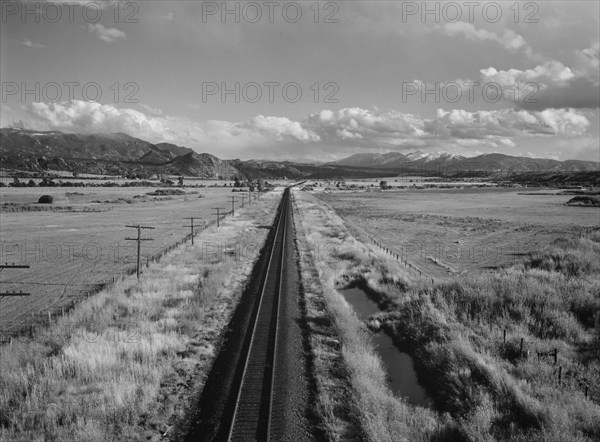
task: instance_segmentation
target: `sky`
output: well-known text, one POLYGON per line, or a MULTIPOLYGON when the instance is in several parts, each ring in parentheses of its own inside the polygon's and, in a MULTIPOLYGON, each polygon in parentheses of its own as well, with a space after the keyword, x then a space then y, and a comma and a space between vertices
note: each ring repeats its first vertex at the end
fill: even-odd
POLYGON ((600 161, 599 1, 500 2, 324 1, 289 2, 109 1, 49 3, 1 1, 0 72, 2 91, 0 126, 79 133, 125 133, 152 142, 169 142, 225 158, 315 161, 332 161, 360 152, 446 152, 469 156, 495 152, 519 156, 600 161))

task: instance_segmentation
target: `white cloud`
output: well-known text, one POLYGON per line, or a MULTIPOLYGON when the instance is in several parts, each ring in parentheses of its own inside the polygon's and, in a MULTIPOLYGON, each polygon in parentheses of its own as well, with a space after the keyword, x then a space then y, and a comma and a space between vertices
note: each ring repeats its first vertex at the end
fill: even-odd
POLYGON ((461 35, 469 40, 478 42, 489 41, 496 42, 506 49, 513 52, 522 51, 530 58, 535 58, 539 57, 527 43, 521 35, 510 29, 504 29, 501 34, 487 30, 482 28, 478 29, 471 23, 459 21, 454 23, 446 23, 443 27, 443 31, 446 35, 451 36, 461 35))
POLYGON ((126 33, 116 28, 107 28, 99 23, 89 23, 87 28, 89 32, 94 34, 101 40, 107 43, 112 43, 117 41, 120 39, 126 40, 126 33))
POLYGON ((33 41, 26 39, 21 42, 21 44, 24 46, 32 48, 46 48, 47 46, 43 44, 31 42, 33 41))
POLYGON ((598 86, 600 82, 600 62, 599 58, 600 50, 600 42, 595 42, 591 47, 576 51, 576 65, 575 70, 577 75, 587 78, 593 85, 598 86))
POLYGON ((515 137, 538 136, 578 137, 586 136, 590 123, 586 116, 573 109, 548 109, 541 111, 513 110, 509 109, 471 112, 460 109, 446 110, 439 109, 433 118, 426 118, 393 110, 385 112, 354 107, 337 110, 322 110, 296 122, 284 117, 259 115, 244 122, 215 120, 195 121, 188 118, 146 113, 131 109, 76 100, 62 103, 32 103, 26 107, 28 114, 26 125, 34 130, 58 130, 77 133, 122 132, 153 142, 165 141, 214 153, 226 158, 247 156, 249 151, 254 156, 261 154, 271 157, 314 156, 325 155, 326 148, 348 149, 361 147, 411 149, 417 148, 445 150, 452 152, 484 148, 498 150, 515 147, 515 137))
POLYGON ((573 69, 556 60, 549 61, 532 69, 522 70, 518 69, 498 70, 493 67, 480 70, 482 82, 489 83, 494 82, 501 87, 504 98, 520 107, 530 109, 562 108, 566 107, 583 108, 595 108, 600 106, 600 91, 598 77, 598 52, 596 46, 596 51, 592 48, 577 52, 579 62, 577 67, 573 69))

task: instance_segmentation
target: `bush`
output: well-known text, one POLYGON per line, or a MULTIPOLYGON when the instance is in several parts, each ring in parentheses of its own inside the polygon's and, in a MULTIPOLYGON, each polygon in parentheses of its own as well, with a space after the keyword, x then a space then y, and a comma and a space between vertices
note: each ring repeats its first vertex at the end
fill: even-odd
POLYGON ((53 198, 52 196, 48 195, 44 195, 39 198, 38 203, 43 204, 52 204, 54 199, 53 198))
POLYGON ((577 196, 569 200, 566 204, 568 205, 583 206, 600 207, 600 198, 592 196, 577 196))

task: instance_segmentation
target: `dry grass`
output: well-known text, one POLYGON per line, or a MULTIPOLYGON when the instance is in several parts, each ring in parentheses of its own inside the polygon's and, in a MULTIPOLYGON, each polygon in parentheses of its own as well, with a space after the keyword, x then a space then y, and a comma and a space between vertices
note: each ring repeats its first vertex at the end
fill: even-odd
POLYGON ((32 206, 40 207, 36 202, 42 192, 54 196, 54 205, 44 205, 60 211, 10 212, 0 209, 0 262, 30 264, 29 270, 5 270, 2 275, 3 290, 31 292, 31 296, 6 298, 0 301, 0 334, 12 334, 27 328, 31 322, 39 322, 31 314, 46 315, 48 310, 57 313, 85 295, 89 291, 134 267, 136 259, 136 243, 124 240, 136 233, 126 224, 141 224, 153 226, 156 230, 144 232, 144 236, 154 238, 142 245, 142 258, 144 262, 181 240, 190 232, 185 217, 197 217, 195 223, 200 225, 203 221, 214 222, 212 207, 230 207, 227 201, 231 193, 230 189, 202 189, 202 199, 190 189, 186 195, 159 198, 154 201, 147 196, 143 202, 132 204, 91 203, 96 199, 113 201, 119 198, 143 199, 135 197, 146 192, 150 188, 78 188, 78 195, 72 195, 72 188, 3 188, 0 194, 1 202, 35 202, 32 206))
POLYGON ((531 255, 523 262, 506 269, 437 284, 412 280, 398 264, 355 240, 348 226, 328 208, 306 193, 295 192, 308 242, 315 251, 327 249, 325 256, 315 256, 326 307, 336 326, 363 431, 369 440, 496 440, 583 441, 600 439, 600 369, 599 352, 578 353, 579 345, 600 345, 600 233, 596 231, 575 239, 557 240, 552 246, 531 255), (438 413, 407 405, 390 394, 381 375, 381 365, 369 347, 363 326, 335 287, 350 280, 360 280, 379 297, 379 305, 386 310, 377 315, 398 346, 413 356, 416 368, 425 379, 428 392, 434 399, 438 413), (557 365, 549 354, 558 348, 557 365), (560 366, 561 384, 557 380, 560 366))
POLYGON ((117 281, 113 286, 82 302, 67 316, 37 333, 34 339, 19 338, 10 346, 0 347, 0 440, 91 441, 156 440, 184 415, 189 396, 201 388, 219 344, 219 340, 238 300, 267 232, 259 226, 271 223, 281 194, 278 190, 265 195, 262 201, 224 221, 220 230, 212 227, 198 235, 194 246, 188 243, 168 254, 160 262, 151 264, 139 282, 132 276, 117 281), (206 244, 225 244, 245 244, 243 260, 224 254, 206 254, 206 244))
POLYGON ((565 235, 577 235, 587 226, 597 224, 600 214, 598 208, 567 207, 563 204, 570 199, 570 195, 520 195, 517 190, 493 189, 446 190, 438 189, 371 193, 359 192, 323 192, 318 195, 319 199, 331 205, 336 212, 354 226, 359 226, 424 273, 436 279, 448 279, 465 274, 475 274, 493 267, 511 265, 520 261, 524 253, 542 249, 558 237, 565 235))
MULTIPOLYGON (((436 433, 438 424, 432 412, 423 408, 410 406, 391 392, 386 385, 386 373, 373 348, 368 332, 351 307, 334 287, 338 279, 343 275, 368 272, 375 278, 392 277, 387 269, 394 269, 396 276, 392 280, 398 280, 403 271, 395 261, 387 259, 384 255, 370 250, 348 233, 341 219, 332 212, 325 209, 307 194, 294 191, 294 198, 300 215, 298 222, 305 235, 301 240, 300 256, 303 263, 303 283, 309 285, 307 300, 313 297, 313 315, 325 316, 332 321, 334 329, 329 331, 328 340, 338 343, 344 365, 335 372, 323 370, 316 373, 319 395, 320 410, 332 440, 346 440, 352 437, 376 441, 425 440, 436 433), (345 408, 339 407, 342 396, 351 401, 345 408), (347 390, 328 388, 333 384, 345 386, 347 390), (358 430, 351 425, 354 419, 359 426, 358 430), (309 275, 311 265, 318 270, 309 275)), ((316 359, 324 365, 328 357, 327 350, 333 347, 320 335, 313 344, 316 359)))

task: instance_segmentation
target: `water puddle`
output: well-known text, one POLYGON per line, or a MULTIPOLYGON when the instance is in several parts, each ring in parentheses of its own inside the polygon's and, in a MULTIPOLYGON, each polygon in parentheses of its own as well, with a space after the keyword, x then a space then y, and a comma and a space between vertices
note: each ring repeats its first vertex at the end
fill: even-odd
MULTIPOLYGON (((384 332, 372 333, 372 338, 375 345, 375 350, 383 361, 388 373, 389 383, 390 389, 398 396, 405 397, 410 404, 426 407, 432 407, 432 402, 423 387, 419 384, 412 357, 408 354, 399 350, 394 344, 392 338, 384 332)), ((376 302, 369 297, 360 287, 355 286, 340 290, 346 300, 350 303, 361 319, 366 320, 373 314, 380 311, 376 302)))

